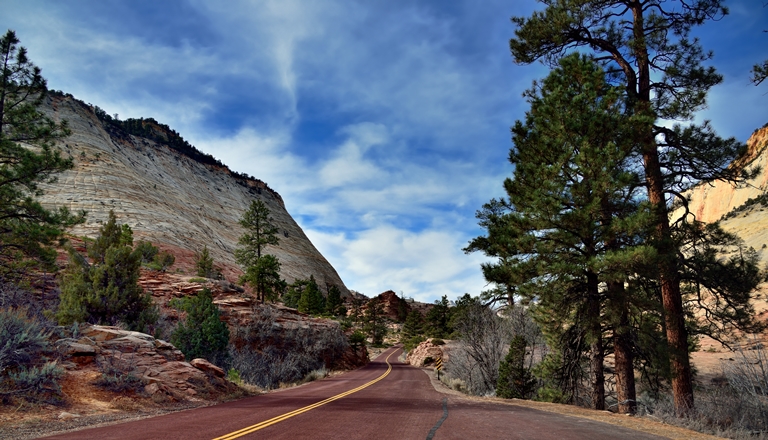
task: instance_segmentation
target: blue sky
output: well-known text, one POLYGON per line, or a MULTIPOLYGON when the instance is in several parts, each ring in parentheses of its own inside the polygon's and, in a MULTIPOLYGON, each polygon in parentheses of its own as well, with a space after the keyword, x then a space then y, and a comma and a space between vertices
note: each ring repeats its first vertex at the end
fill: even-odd
MULTIPOLYGON (((512 172, 506 158, 510 147, 509 128, 528 108, 520 94, 548 71, 543 65, 515 66, 508 52, 508 41, 514 31, 510 16, 526 16, 541 6, 532 0, 396 0, 152 1, 138 0, 24 1, 0 0, 0 27, 13 29, 54 90, 59 89, 125 118, 152 117, 171 126, 194 145, 238 171, 260 177, 283 196, 288 209, 313 242, 337 270, 348 287, 371 296, 390 289, 428 303, 446 294, 451 300, 466 292, 477 295, 485 286, 479 267, 482 255, 465 255, 461 250, 472 237, 482 234, 473 215, 486 200, 503 195, 502 180, 512 172)), ((715 51, 714 64, 726 80, 709 94, 710 108, 700 113, 699 119, 710 119, 720 134, 745 141, 752 131, 768 122, 768 84, 758 88, 748 84, 750 66, 768 57, 768 8, 754 0, 727 1, 732 14, 697 31, 706 49, 715 51)))

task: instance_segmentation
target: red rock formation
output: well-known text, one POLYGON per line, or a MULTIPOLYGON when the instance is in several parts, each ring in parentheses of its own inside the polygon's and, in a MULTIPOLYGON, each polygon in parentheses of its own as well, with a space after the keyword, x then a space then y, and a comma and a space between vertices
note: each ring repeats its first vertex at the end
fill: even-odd
POLYGON ((406 358, 406 362, 413 366, 422 367, 430 365, 439 358, 444 356, 441 346, 434 345, 432 342, 432 338, 431 338, 421 343, 407 354, 406 358))
POLYGON ((106 365, 124 375, 133 374, 144 383, 144 392, 150 396, 180 401, 190 399, 202 393, 210 398, 218 394, 232 393, 237 387, 224 378, 224 371, 202 359, 197 359, 190 363, 185 361, 184 355, 171 344, 143 333, 122 330, 117 327, 91 325, 79 329, 78 340, 68 339, 57 340, 57 346, 65 361, 73 361, 74 368, 94 363, 101 366, 106 365))

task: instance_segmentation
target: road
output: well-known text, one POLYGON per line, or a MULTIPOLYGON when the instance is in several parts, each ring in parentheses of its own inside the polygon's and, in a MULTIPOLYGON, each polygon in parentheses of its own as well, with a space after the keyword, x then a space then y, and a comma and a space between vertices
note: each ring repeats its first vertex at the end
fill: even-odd
POLYGON ((393 348, 386 351, 364 368, 298 387, 212 406, 114 425, 52 436, 45 439, 271 439, 434 439, 588 439, 592 440, 621 438, 644 439, 658 439, 663 438, 604 423, 516 406, 489 402, 480 402, 437 392, 431 384, 428 376, 418 369, 397 361, 401 349, 393 348))

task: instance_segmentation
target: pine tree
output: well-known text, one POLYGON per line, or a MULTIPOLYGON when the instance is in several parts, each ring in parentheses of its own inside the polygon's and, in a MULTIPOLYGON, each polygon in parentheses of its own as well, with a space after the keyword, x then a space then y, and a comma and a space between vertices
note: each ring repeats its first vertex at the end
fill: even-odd
POLYGON ((149 294, 145 293, 138 283, 142 256, 141 250, 132 250, 124 228, 115 222, 114 213, 110 212, 110 221, 100 228, 100 235, 95 242, 104 244, 110 240, 104 236, 121 237, 112 241, 109 246, 100 250, 97 260, 91 264, 71 247, 69 264, 61 280, 60 305, 55 315, 61 326, 75 322, 114 325, 122 323, 132 330, 145 331, 157 321, 157 311, 149 294))
POLYGON ((297 279, 291 284, 287 287, 287 291, 285 292, 282 298, 284 305, 287 307, 298 309, 298 305, 301 298, 302 293, 306 287, 310 280, 302 279, 297 279))
POLYGON ((99 235, 88 250, 89 257, 103 264, 107 249, 114 247, 125 246, 133 247, 133 235, 130 226, 126 224, 118 224, 114 211, 109 210, 107 222, 101 227, 99 235))
POLYGON ((239 246, 235 252, 235 259, 245 272, 240 281, 251 285, 256 291, 257 300, 263 302, 267 300, 274 301, 281 295, 286 283, 280 277, 280 264, 278 259, 272 255, 264 254, 266 246, 276 246, 280 243, 277 234, 278 230, 270 216, 269 208, 260 200, 254 200, 244 214, 240 221, 241 226, 245 229, 245 233, 241 236, 238 242, 239 246))
POLYGON ((340 289, 335 285, 329 285, 328 290, 325 306, 325 311, 327 315, 334 316, 346 316, 347 311, 343 304, 340 289))
POLYGON ((203 249, 200 253, 196 255, 195 264, 197 276, 202 277, 209 278, 213 278, 215 274, 214 267, 214 263, 206 244, 203 249))
MULTIPOLYGON (((639 234, 644 233, 647 215, 636 205, 638 178, 628 167, 637 120, 626 116, 620 91, 607 83, 602 69, 585 57, 575 54, 560 60, 560 65, 540 84, 536 84, 526 95, 532 104, 524 122, 518 121, 512 129, 514 146, 510 152, 510 162, 515 166, 514 177, 505 181, 508 201, 492 201, 480 215, 490 227, 489 236, 474 240, 466 250, 481 250, 492 256, 502 257, 497 266, 517 275, 509 278, 517 283, 521 296, 537 302, 538 320, 556 346, 570 346, 570 342, 558 340, 564 335, 578 336, 588 342, 593 408, 603 409, 605 396, 603 368, 605 349, 603 335, 607 328, 603 319, 608 292, 600 288, 601 283, 611 281, 624 282, 631 268, 630 263, 648 256, 643 247, 629 247, 639 234)), ((564 361, 578 363, 578 358, 566 357, 564 361)))
POLYGON ((434 305, 427 313, 425 318, 426 322, 426 332, 429 337, 438 338, 446 338, 451 334, 452 330, 450 326, 451 313, 447 296, 444 295, 440 301, 436 300, 434 305))
POLYGON ((511 340, 509 352, 499 366, 499 375, 496 390, 497 397, 506 398, 529 399, 534 391, 535 381, 529 369, 525 368, 525 360, 527 343, 523 336, 517 335, 511 340))
POLYGON ((406 319, 401 332, 401 341, 407 341, 407 340, 417 336, 423 335, 424 332, 423 328, 424 322, 424 318, 420 311, 415 310, 411 310, 406 319))
POLYGON ((673 1, 655 0, 583 0, 577 1, 541 0, 547 8, 528 17, 513 17, 513 21, 518 27, 509 44, 513 57, 517 63, 531 63, 541 58, 552 63, 570 51, 587 50, 604 65, 613 82, 622 86, 628 114, 639 116, 646 121, 638 131, 636 152, 641 156, 646 186, 655 226, 652 244, 658 256, 656 264, 664 312, 664 325, 669 346, 674 404, 679 416, 688 413, 693 407, 692 375, 688 353, 688 335, 685 323, 677 248, 669 218, 668 194, 678 195, 688 186, 701 181, 716 179, 737 180, 743 177, 738 169, 726 167, 739 154, 740 146, 734 139, 720 139, 708 123, 666 126, 663 120, 690 121, 697 110, 705 107, 707 90, 723 80, 713 68, 702 66, 713 54, 703 51, 697 39, 690 39, 691 30, 705 21, 721 17, 727 13, 722 0, 673 1))
POLYGON ((387 332, 387 328, 385 319, 383 303, 379 297, 376 297, 369 300, 365 308, 363 319, 363 330, 371 339, 373 345, 381 345, 387 332))
POLYGON ((187 360, 198 358, 203 358, 214 364, 224 368, 228 366, 229 357, 228 353, 229 333, 227 326, 220 318, 220 312, 218 308, 213 302, 213 298, 209 289, 205 288, 194 296, 181 299, 178 304, 179 308, 186 313, 186 317, 172 334, 171 341, 177 348, 183 352, 187 360))
POLYGON ((307 313, 313 315, 320 315, 325 309, 325 300, 313 276, 309 276, 311 277, 302 293, 298 303, 298 310, 303 313, 307 313))
POLYGON ((19 41, 14 32, 10 30, 0 40, 0 61, 2 69, 0 80, 0 277, 7 280, 16 279, 31 266, 41 264, 47 270, 55 270, 56 251, 51 247, 62 234, 62 229, 82 221, 85 213, 73 216, 64 208, 56 212, 44 209, 35 198, 43 194, 39 184, 55 182, 57 173, 70 169, 73 164, 71 159, 63 159, 53 143, 68 136, 70 132, 65 122, 57 123, 38 109, 46 97, 47 86, 40 69, 29 60, 25 48, 18 46, 19 41))

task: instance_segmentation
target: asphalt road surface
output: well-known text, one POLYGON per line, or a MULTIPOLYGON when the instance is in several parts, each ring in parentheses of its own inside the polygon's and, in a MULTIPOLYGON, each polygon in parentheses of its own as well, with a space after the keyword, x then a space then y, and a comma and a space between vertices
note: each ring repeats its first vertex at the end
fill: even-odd
POLYGON ((364 368, 302 386, 209 407, 201 408, 115 425, 78 431, 49 437, 47 439, 266 439, 378 439, 591 439, 661 439, 659 437, 604 423, 522 407, 491 402, 479 402, 437 392, 431 384, 428 376, 418 369, 396 361, 401 349, 393 348, 386 351, 364 368))

